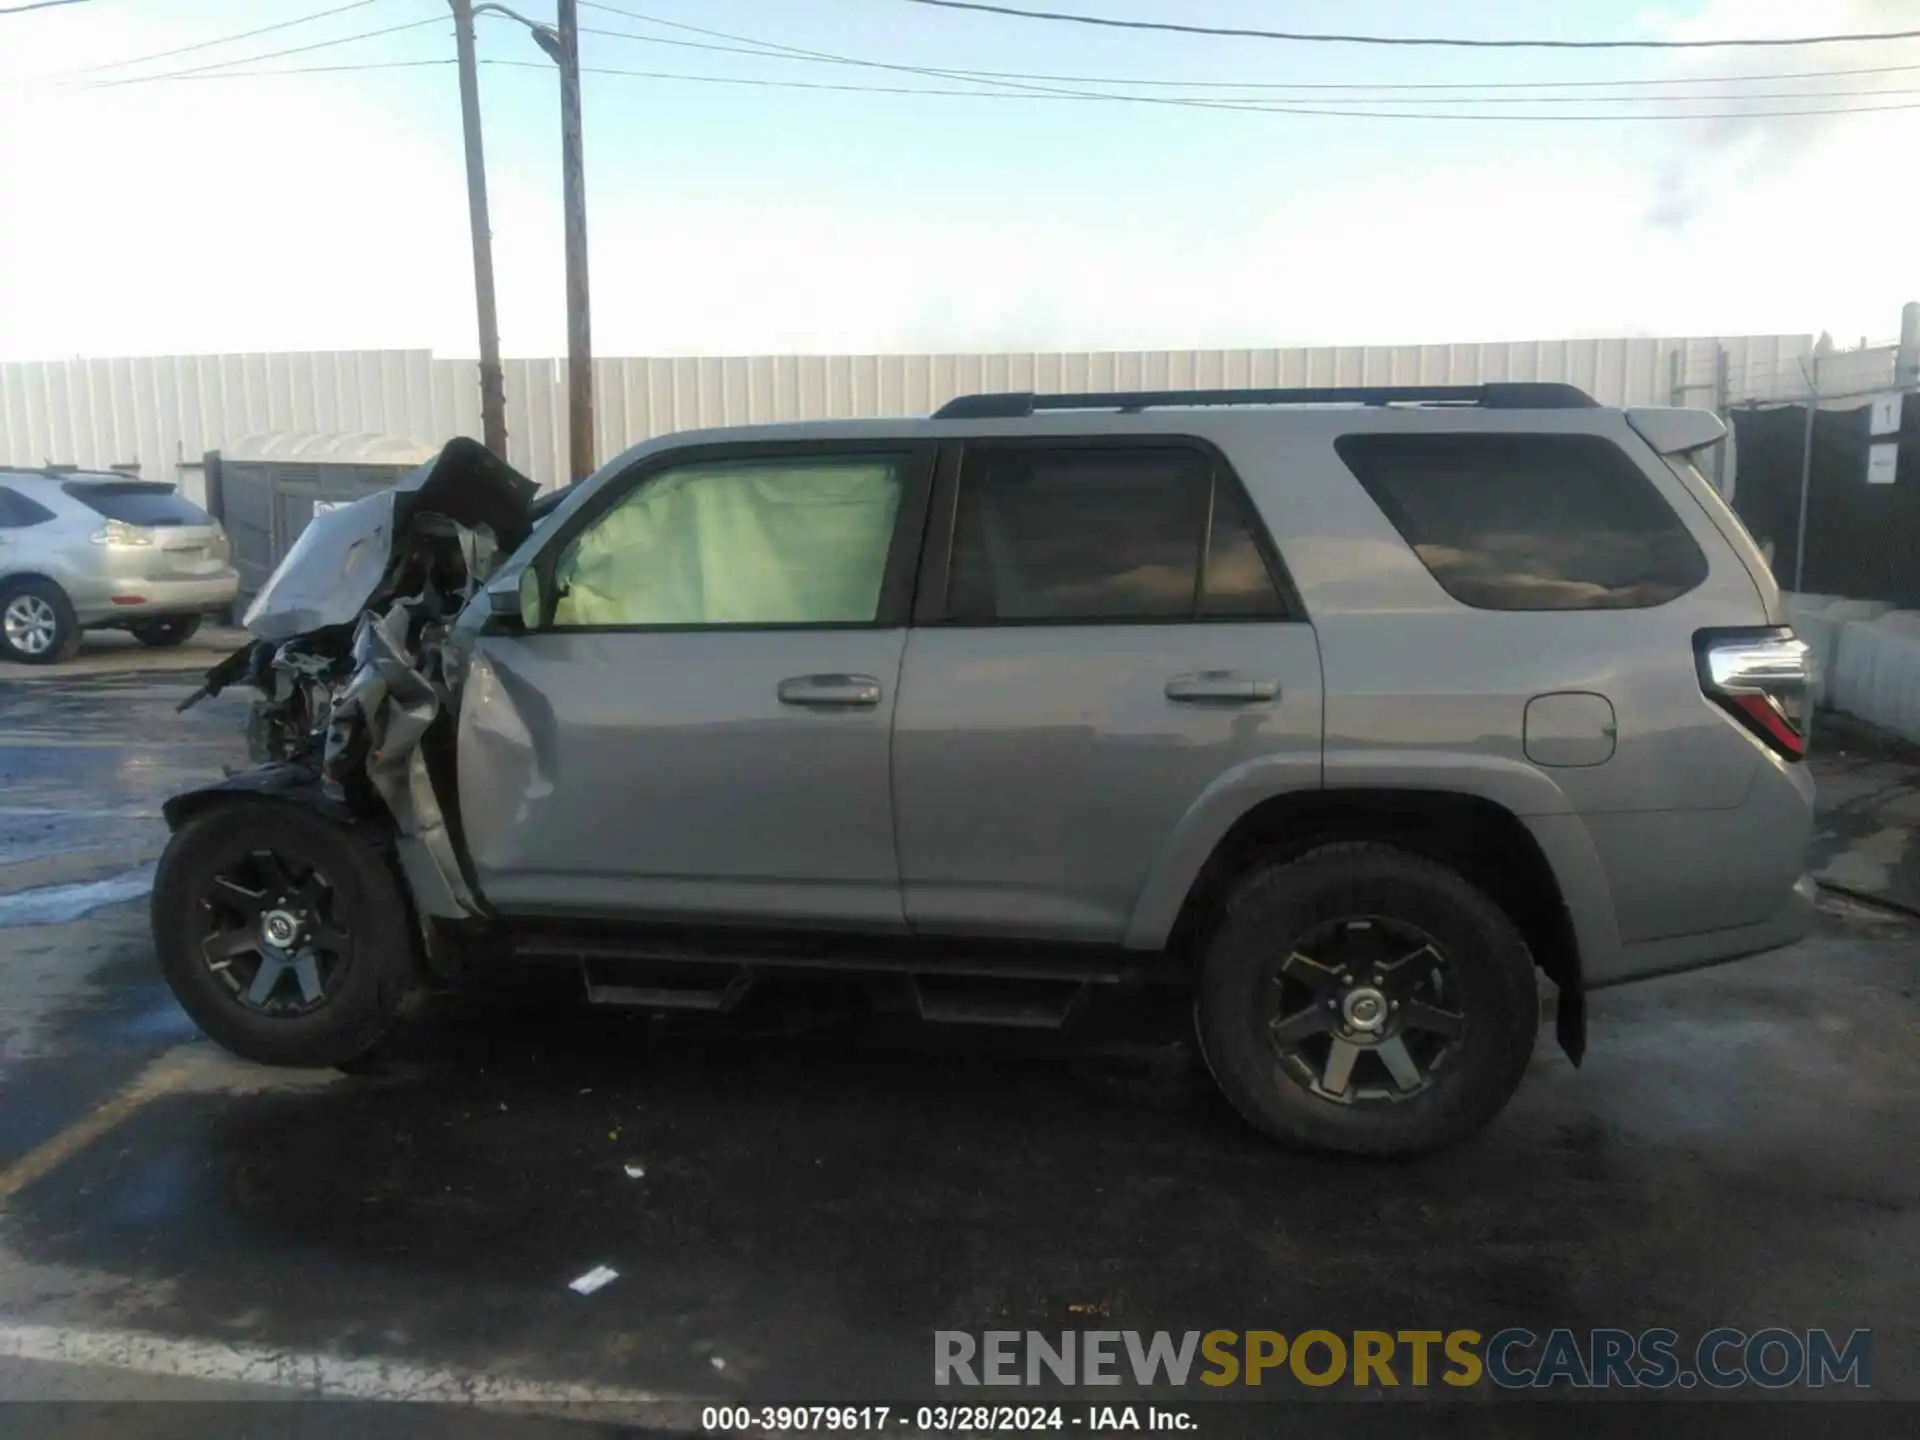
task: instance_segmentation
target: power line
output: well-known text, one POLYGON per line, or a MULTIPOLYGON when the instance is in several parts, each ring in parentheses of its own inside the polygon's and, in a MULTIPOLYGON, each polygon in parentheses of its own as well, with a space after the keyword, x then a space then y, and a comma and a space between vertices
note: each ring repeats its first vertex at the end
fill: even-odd
POLYGON ((253 70, 224 70, 201 73, 178 73, 149 77, 123 82, 130 84, 150 80, 156 83, 167 81, 201 81, 313 74, 326 74, 445 66, 457 63, 454 56, 406 61, 370 62, 333 65, 281 67, 253 70))
MULTIPOLYGON (((1386 112, 1216 100, 1210 98, 1146 96, 1058 90, 994 90, 880 86, 776 80, 752 77, 695 75, 606 67, 582 66, 583 73, 691 83, 800 90, 1002 100, 1061 100, 1125 102, 1254 113, 1399 120, 1520 122, 1677 122, 1698 120, 1780 118, 1845 114, 1866 114, 1920 109, 1920 102, 1889 105, 1770 111, 1695 112, 1675 115, 1591 114, 1547 114, 1537 115, 1386 112)), ((481 64, 544 70, 549 67, 536 61, 483 60, 481 64)))
POLYGON ((1215 27, 1165 21, 1147 21, 1026 9, 971 0, 905 0, 909 3, 944 9, 987 13, 1017 18, 1108 28, 1294 42, 1409 47, 1437 47, 1494 49, 1615 50, 1685 50, 1723 48, 1783 48, 1826 44, 1872 42, 1920 38, 1920 30, 1767 38, 1758 37, 1691 40, 1611 40, 1495 39, 1424 36, 1420 37, 1275 31, 1230 27, 1215 27))
POLYGON ((451 16, 438 16, 256 55, 250 55, 159 74, 94 81, 81 88, 110 88, 200 75, 236 66, 329 48, 358 41, 407 31, 430 25, 450 23, 451 16))
MULTIPOLYGON (((769 59, 859 67, 989 83, 1007 81, 1050 81, 1100 85, 1206 89, 1215 86, 1237 90, 1326 92, 1331 91, 1375 92, 1416 91, 1424 93, 1403 99, 1387 94, 1361 94, 1356 101, 1389 104, 1538 104, 1702 102, 1760 99, 1831 99, 1919 93, 1911 90, 1742 92, 1738 94, 1572 95, 1436 95, 1437 90, 1525 90, 1653 84, 1709 83, 1709 77, 1681 77, 1659 82, 1515 82, 1481 85, 1471 82, 1406 84, 1249 82, 1210 82, 1044 74, 940 68, 885 62, 822 52, 804 51, 757 41, 735 46, 671 39, 597 27, 582 27, 583 33, 680 48, 769 59)), ((1840 75, 1920 72, 1920 65, 1872 67, 1862 71, 1803 72, 1777 77, 1727 77, 1756 81, 1768 79, 1822 79, 1840 75)), ((1329 97, 1325 104, 1347 103, 1329 97)))
POLYGON ((30 2, 0 7, 0 15, 8 15, 78 3, 82 3, 82 0, 28 0, 30 2))
POLYGON ((353 2, 252 30, 145 55, 109 62, 66 73, 70 75, 86 75, 106 70, 147 63, 247 39, 319 20, 374 4, 380 0, 351 0, 353 2))
MULTIPOLYGON (((886 69, 901 69, 954 77, 1204 90, 1253 91, 1257 90, 1421 92, 1444 90, 1588 90, 1704 84, 1728 85, 1796 80, 1818 80, 1920 72, 1919 64, 1718 76, 1679 76, 1602 80, 1474 82, 1326 82, 1186 80, 1125 76, 1104 76, 907 66, 820 52, 803 52, 741 37, 743 45, 725 45, 675 39, 583 25, 582 33, 698 51, 886 69)), ((590 6, 639 19, 653 18, 601 5, 590 6)), ((1655 95, 1617 97, 1624 99, 1679 98, 1655 95)), ((1706 98, 1731 99, 1737 96, 1720 95, 1706 98)))
MULTIPOLYGON (((1045 100, 1126 102, 1231 111, 1331 118, 1504 122, 1681 122, 1698 120, 1789 118, 1920 110, 1920 102, 1808 109, 1654 114, 1606 113, 1584 114, 1460 114, 1325 108, 1340 101, 1312 107, 1279 103, 1233 102, 1201 97, 1144 96, 1060 90, 994 90, 820 83, 731 76, 694 75, 614 67, 582 66, 582 73, 686 83, 847 93, 999 100, 1045 100)), ((227 69, 171 73, 114 83, 242 79, 434 67, 455 63, 448 57, 422 60, 240 70, 227 69)), ((544 62, 484 59, 482 65, 547 71, 544 62)), ((1919 91, 1864 92, 1868 94, 1911 94, 1919 91)), ((1379 103, 1362 99, 1351 104, 1379 103)))

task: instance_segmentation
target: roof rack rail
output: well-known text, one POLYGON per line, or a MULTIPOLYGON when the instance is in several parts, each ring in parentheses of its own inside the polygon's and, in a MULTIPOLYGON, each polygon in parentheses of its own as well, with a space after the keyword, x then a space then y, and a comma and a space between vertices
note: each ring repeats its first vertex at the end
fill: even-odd
POLYGON ((947 420, 1024 418, 1043 410, 1115 410, 1129 414, 1160 407, 1260 405, 1349 405, 1382 406, 1397 404, 1449 405, 1511 410, 1594 408, 1597 402, 1574 385, 1556 382, 1494 382, 1477 385, 1443 386, 1370 386, 1276 389, 1211 389, 1061 394, 1022 392, 966 395, 954 398, 934 412, 931 418, 947 420))

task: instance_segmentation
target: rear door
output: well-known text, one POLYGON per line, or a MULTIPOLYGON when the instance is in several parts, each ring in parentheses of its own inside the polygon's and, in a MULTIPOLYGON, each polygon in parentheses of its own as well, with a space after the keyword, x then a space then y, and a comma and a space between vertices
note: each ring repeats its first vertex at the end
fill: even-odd
POLYGON ((551 611, 532 634, 483 634, 462 696, 457 763, 461 824, 480 891, 507 914, 840 924, 898 929, 903 925, 892 822, 888 749, 915 562, 925 515, 932 448, 898 444, 698 446, 649 457, 543 535, 533 564, 547 579, 551 611))
POLYGON ((1154 863, 1205 790, 1234 767, 1258 756, 1274 762, 1279 788, 1311 788, 1320 782, 1321 672, 1314 633, 1290 595, 1272 548, 1226 459, 1198 441, 1029 441, 973 441, 944 455, 895 723, 894 783, 905 912, 914 929, 1119 942, 1154 863))

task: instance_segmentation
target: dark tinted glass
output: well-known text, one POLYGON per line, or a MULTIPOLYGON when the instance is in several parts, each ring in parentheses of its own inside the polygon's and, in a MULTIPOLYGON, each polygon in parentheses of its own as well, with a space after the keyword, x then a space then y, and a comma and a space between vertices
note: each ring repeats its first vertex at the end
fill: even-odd
POLYGON ((1699 585, 1708 574, 1705 556, 1654 486, 1615 444, 1596 436, 1370 435, 1342 437, 1335 448, 1448 594, 1470 606, 1504 610, 1633 609, 1662 604, 1699 585))
POLYGON ((1261 553, 1244 503, 1236 486, 1223 478, 1216 485, 1202 614, 1212 617, 1271 616, 1282 614, 1283 607, 1272 576, 1261 553))
POLYGON ((63 488, 67 494, 109 519, 144 527, 204 526, 211 524, 210 516, 179 495, 171 486, 149 482, 69 482, 63 488))
POLYGON ((961 478, 948 589, 948 614, 961 622, 1060 620, 1152 620, 1193 616, 1210 478, 1210 461, 1195 451, 1168 449, 1028 450, 992 449, 971 451, 961 478))
POLYGON ((29 498, 0 485, 0 529, 12 529, 25 528, 54 518, 52 512, 29 498))

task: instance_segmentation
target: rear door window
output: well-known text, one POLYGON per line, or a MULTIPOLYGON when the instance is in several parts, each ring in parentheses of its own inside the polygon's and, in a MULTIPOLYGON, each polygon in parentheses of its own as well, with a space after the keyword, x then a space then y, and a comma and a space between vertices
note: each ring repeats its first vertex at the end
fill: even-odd
POLYGON ((1617 445, 1602 437, 1583 435, 1427 435, 1371 434, 1344 436, 1335 449, 1441 586, 1455 599, 1475 608, 1524 611, 1644 608, 1664 604, 1704 582, 1708 560, 1652 482, 1617 445))
POLYGON ((213 523, 207 513, 180 495, 173 486, 152 482, 67 482, 62 488, 67 494, 106 518, 137 526, 153 528, 207 526, 213 523))
POLYGON ((1206 452, 1185 446, 1071 448, 977 445, 968 450, 958 485, 944 619, 964 626, 1003 623, 1138 623, 1283 614, 1280 595, 1239 488, 1206 452))

